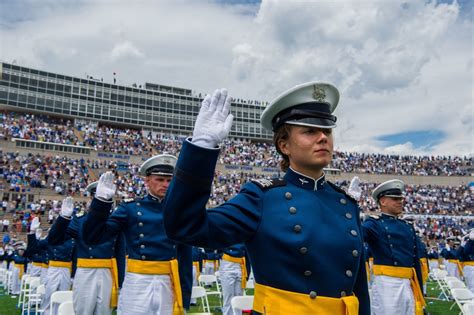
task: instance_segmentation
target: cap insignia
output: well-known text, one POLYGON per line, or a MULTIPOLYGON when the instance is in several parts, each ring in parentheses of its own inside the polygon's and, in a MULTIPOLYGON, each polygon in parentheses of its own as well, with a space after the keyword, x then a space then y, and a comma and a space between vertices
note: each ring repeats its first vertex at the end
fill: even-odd
POLYGON ((325 90, 322 88, 316 85, 314 85, 314 90, 312 95, 315 100, 320 102, 324 100, 326 96, 325 90))

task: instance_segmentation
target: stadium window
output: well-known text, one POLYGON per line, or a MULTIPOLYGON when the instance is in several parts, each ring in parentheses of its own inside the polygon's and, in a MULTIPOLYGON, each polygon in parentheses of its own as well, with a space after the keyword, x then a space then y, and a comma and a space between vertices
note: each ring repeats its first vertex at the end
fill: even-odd
POLYGON ((75 94, 79 94, 79 87, 77 86, 73 86, 73 88, 72 93, 75 94))
POLYGON ((6 91, 4 90, 0 90, 0 99, 5 100, 7 100, 7 95, 8 95, 6 91))

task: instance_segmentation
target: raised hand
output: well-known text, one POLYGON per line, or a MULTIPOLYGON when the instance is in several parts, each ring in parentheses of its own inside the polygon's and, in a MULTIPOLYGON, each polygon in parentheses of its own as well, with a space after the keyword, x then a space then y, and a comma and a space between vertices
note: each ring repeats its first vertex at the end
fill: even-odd
POLYGON ((99 200, 107 202, 112 202, 113 200, 112 199, 115 194, 116 189, 116 185, 114 183, 114 174, 111 172, 106 172, 100 176, 97 186, 95 195, 99 200))
POLYGON ((38 217, 34 217, 32 221, 31 220, 30 229, 30 233, 33 234, 37 231, 36 230, 40 227, 40 222, 38 217))
POLYGON ((64 199, 62 203, 60 215, 63 217, 68 218, 72 216, 74 208, 73 198, 72 197, 68 197, 64 199))
POLYGON ((348 193, 357 200, 359 200, 361 196, 362 192, 362 190, 360 187, 360 179, 356 176, 354 177, 353 177, 351 181, 348 189, 348 193))
POLYGON ((223 140, 228 136, 233 122, 233 116, 230 112, 231 98, 226 89, 218 89, 214 91, 213 96, 207 95, 202 102, 201 108, 196 120, 193 133, 192 143, 205 148, 214 148, 223 140))

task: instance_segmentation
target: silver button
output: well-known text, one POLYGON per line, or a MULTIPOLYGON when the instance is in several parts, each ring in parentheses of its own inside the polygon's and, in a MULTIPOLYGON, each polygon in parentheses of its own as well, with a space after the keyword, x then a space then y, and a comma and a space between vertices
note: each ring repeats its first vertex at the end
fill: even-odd
POLYGON ((311 291, 309 295, 311 299, 315 299, 317 297, 317 293, 315 291, 311 291))
POLYGON ((342 296, 340 297, 345 297, 346 296, 346 292, 345 291, 341 291, 340 295, 342 296))
POLYGON ((347 204, 347 200, 343 198, 341 198, 340 201, 340 203, 344 205, 347 204))
POLYGON ((140 221, 138 224, 139 227, 142 227, 143 225, 142 221, 141 223, 140 221))
POLYGON ((346 270, 346 276, 348 277, 352 277, 352 275, 353 275, 351 270, 346 270))
POLYGON ((289 210, 290 214, 295 214, 297 211, 295 207, 290 207, 289 210))
POLYGON ((92 250, 92 248, 90 247, 87 249, 92 250))
POLYGON ((143 215, 142 214, 142 212, 138 211, 137 214, 139 216, 143 215))
POLYGON ((144 237, 144 234, 140 234, 139 237, 142 238, 144 237))
POLYGON ((145 260, 146 258, 145 254, 144 256, 143 254, 141 257, 142 260, 145 260))
POLYGON ((358 234, 356 230, 351 230, 350 232, 352 236, 357 236, 358 234))
POLYGON ((394 265, 397 266, 398 264, 397 260, 396 262, 395 260, 394 265))
POLYGON ((294 232, 299 233, 300 233, 302 229, 301 225, 295 225, 294 228, 294 232))
POLYGON ((306 254, 308 251, 307 247, 301 247, 299 250, 300 253, 302 254, 306 254))
POLYGON ((90 256, 90 259, 94 258, 92 257, 94 256, 90 256))
POLYGON ((140 203, 138 202, 135 204, 138 206, 140 206, 140 203))
POLYGON ((143 249, 145 248, 145 245, 141 244, 143 245, 140 245, 140 248, 143 249))
POLYGON ((356 257, 358 256, 358 251, 357 250, 353 250, 352 253, 353 256, 356 257))
POLYGON ((311 276, 312 272, 308 270, 307 269, 304 273, 305 276, 311 276))
POLYGON ((389 235, 388 233, 387 238, 389 238, 390 240, 391 236, 390 233, 389 235))
POLYGON ((393 244, 389 244, 391 248, 392 246, 393 248, 393 244))
POLYGON ((290 192, 286 192, 285 194, 285 198, 288 199, 288 200, 292 198, 292 194, 290 192))
POLYGON ((352 214, 350 213, 346 213, 345 216, 347 219, 352 219, 352 214))

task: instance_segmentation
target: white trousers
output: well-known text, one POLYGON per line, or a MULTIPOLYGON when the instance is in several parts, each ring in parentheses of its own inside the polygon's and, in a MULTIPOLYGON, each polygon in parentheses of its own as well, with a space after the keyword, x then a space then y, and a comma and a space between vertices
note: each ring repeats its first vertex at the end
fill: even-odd
POLYGON ((111 295, 113 282, 112 281, 112 275, 109 268, 77 268, 73 284, 73 302, 75 315, 109 315, 113 312, 110 306, 111 295))
MULTIPOLYGON (((193 284, 191 285, 196 286, 200 285, 198 284, 198 280, 196 267, 194 264, 192 268, 193 280, 193 284)), ((197 299, 195 298, 194 298, 190 300, 190 303, 193 304, 197 303, 197 299)))
POLYGON ((439 268, 439 265, 438 260, 428 260, 429 267, 430 271, 434 269, 439 268))
POLYGON ((214 262, 206 262, 203 267, 202 274, 210 275, 214 275, 215 273, 214 262))
POLYGON ((470 291, 474 293, 474 266, 464 266, 463 270, 465 282, 466 282, 466 285, 470 291))
POLYGON ((446 271, 448 272, 448 276, 456 277, 459 278, 459 272, 457 264, 449 262, 448 260, 445 260, 446 271))
POLYGON ((48 269, 50 268, 47 268, 41 267, 40 282, 40 283, 45 285, 45 287, 47 282, 48 276, 48 269))
POLYGON ((40 277, 41 275, 42 267, 36 266, 32 264, 27 267, 29 268, 28 271, 29 275, 33 277, 40 277))
POLYGON ((51 314, 56 315, 59 305, 55 305, 55 309, 50 311, 50 299, 52 294, 57 291, 65 291, 70 290, 71 286, 70 269, 66 267, 56 267, 50 266, 48 269, 47 282, 45 286, 45 294, 42 301, 41 308, 45 310, 44 314, 47 315, 51 314))
POLYGON ((413 292, 410 283, 410 279, 405 279, 380 275, 373 275, 374 280, 372 287, 370 299, 371 301, 371 314, 376 315, 415 315, 415 301, 413 292))
POLYGON ((118 304, 118 315, 172 315, 175 298, 171 279, 169 275, 150 275, 127 272, 125 278, 120 294, 118 304))
POLYGON ((242 296, 243 293, 241 281, 242 279, 242 272, 240 264, 222 260, 220 267, 220 277, 222 289, 223 299, 223 307, 222 311, 223 315, 233 315, 233 311, 231 305, 231 299, 235 296, 242 296))
POLYGON ((21 285, 21 280, 19 277, 20 273, 20 269, 12 264, 11 262, 10 267, 11 265, 12 276, 10 284, 10 291, 12 295, 16 295, 20 293, 21 285))

